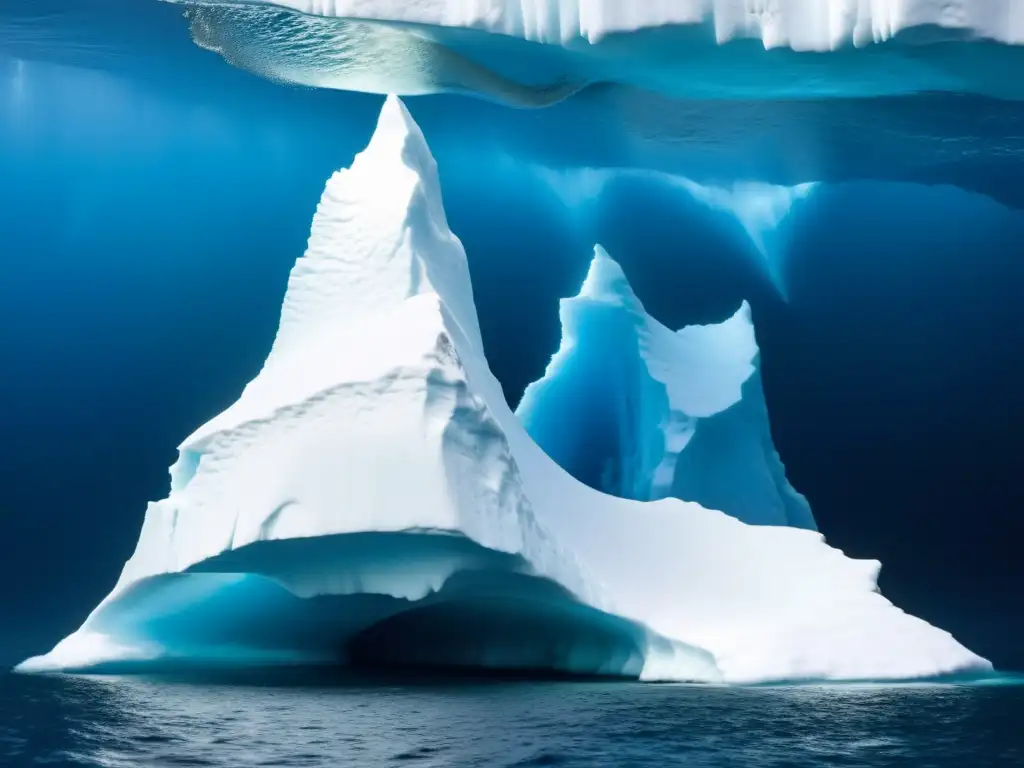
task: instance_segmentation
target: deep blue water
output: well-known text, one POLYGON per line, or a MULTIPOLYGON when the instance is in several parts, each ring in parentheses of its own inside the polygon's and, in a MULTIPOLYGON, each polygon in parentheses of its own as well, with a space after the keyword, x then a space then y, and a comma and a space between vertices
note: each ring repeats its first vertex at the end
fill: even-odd
POLYGON ((1024 762, 1024 686, 892 686, 739 688, 601 683, 444 681, 397 682, 358 680, 328 684, 264 681, 195 683, 125 678, 30 677, 10 675, 0 679, 0 766, 94 766, 136 768, 144 766, 378 766, 469 767, 560 766, 587 768, 668 767, 818 768, 822 766, 945 768, 1016 767, 1024 762))

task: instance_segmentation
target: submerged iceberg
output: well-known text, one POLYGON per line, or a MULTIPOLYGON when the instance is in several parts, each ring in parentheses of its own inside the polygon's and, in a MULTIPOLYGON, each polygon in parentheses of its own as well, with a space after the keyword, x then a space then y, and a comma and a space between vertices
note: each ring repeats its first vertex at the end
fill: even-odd
MULTIPOLYGON (((877 562, 849 560, 812 531, 745 524, 725 514, 673 499, 644 503, 616 498, 586 487, 561 469, 531 440, 509 408, 484 356, 464 249, 446 222, 435 165, 421 132, 398 99, 388 98, 368 148, 329 181, 316 213, 307 251, 291 272, 276 339, 263 368, 234 404, 182 443, 168 498, 149 506, 136 549, 113 590, 77 630, 46 655, 23 662, 20 671, 152 669, 177 664, 350 663, 422 664, 559 671, 656 679, 743 682, 776 680, 914 678, 989 671, 991 666, 945 633, 895 608, 876 591, 877 562)), ((730 400, 743 381, 730 373, 730 400)))
POLYGON ((647 314, 618 264, 598 246, 579 295, 561 302, 562 342, 543 378, 528 387, 516 412, 534 441, 566 471, 592 487, 628 499, 655 500, 672 496, 725 512, 747 523, 816 528, 807 500, 790 486, 771 438, 766 407, 758 373, 759 354, 749 307, 746 303, 729 319, 717 325, 692 326, 675 333, 647 314))
POLYGON ((521 106, 546 106, 592 83, 617 83, 690 98, 763 99, 878 96, 936 91, 967 92, 1012 99, 1024 99, 1024 84, 1004 75, 1024 62, 1024 8, 1015 0, 714 0, 662 0, 658 2, 625 2, 621 0, 279 0, 171 0, 190 6, 194 40, 238 65, 276 79, 320 87, 407 94, 462 91, 521 106))

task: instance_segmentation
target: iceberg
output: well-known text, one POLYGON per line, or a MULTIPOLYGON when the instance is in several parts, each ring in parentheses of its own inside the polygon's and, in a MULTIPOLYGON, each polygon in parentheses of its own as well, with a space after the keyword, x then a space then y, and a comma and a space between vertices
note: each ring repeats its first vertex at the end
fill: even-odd
POLYGON ((532 439, 565 470, 589 486, 620 497, 644 501, 675 497, 716 509, 751 524, 787 525, 814 530, 816 525, 806 500, 789 485, 780 459, 772 443, 766 406, 758 372, 759 354, 749 307, 745 302, 731 318, 719 324, 687 327, 675 333, 647 314, 620 267, 598 246, 579 295, 561 302, 562 342, 542 378, 527 388, 516 412, 532 439))
MULTIPOLYGON (((171 494, 147 509, 138 544, 110 595, 51 653, 22 662, 19 671, 123 671, 171 666, 301 663, 409 664, 543 670, 657 680, 747 682, 803 680, 903 679, 989 672, 991 666, 944 632, 895 608, 876 590, 877 562, 848 559, 811 530, 748 525, 722 512, 674 499, 643 503, 602 494, 571 477, 534 444, 509 408, 484 356, 465 251, 447 224, 434 162, 421 131, 398 98, 388 97, 368 148, 329 181, 316 212, 306 253, 291 270, 276 339, 262 369, 234 404, 186 439, 171 470, 171 494)), ((742 378, 730 374, 730 400, 742 378)))
POLYGON ((689 98, 767 99, 865 97, 941 91, 974 93, 1009 99, 1024 99, 1024 85, 1003 73, 1019 68, 1024 56, 1024 10, 1016 0, 764 0, 665 0, 641 3, 616 0, 431 0, 246 0, 242 1, 170 0, 188 5, 194 40, 235 64, 272 78, 319 87, 410 95, 447 91, 465 92, 519 106, 546 106, 594 83, 616 83, 689 98))
POLYGON ((624 180, 635 180, 672 193, 681 191, 710 211, 722 216, 741 230, 751 247, 760 270, 784 299, 787 293, 785 274, 786 226, 801 202, 809 198, 820 185, 811 182, 788 186, 773 185, 752 180, 738 181, 727 187, 703 184, 680 175, 639 168, 573 168, 557 170, 540 165, 528 165, 528 170, 552 189, 571 214, 578 216, 599 201, 610 187, 624 180))

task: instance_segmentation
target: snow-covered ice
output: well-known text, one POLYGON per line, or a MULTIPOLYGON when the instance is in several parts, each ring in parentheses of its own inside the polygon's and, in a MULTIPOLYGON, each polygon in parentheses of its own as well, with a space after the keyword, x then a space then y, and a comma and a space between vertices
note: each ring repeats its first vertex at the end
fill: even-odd
MULTIPOLYGON (((914 678, 990 671, 991 666, 943 632, 893 607, 876 589, 877 562, 849 560, 812 531, 745 524, 726 514, 673 499, 647 503, 619 499, 588 488, 561 469, 531 440, 510 410, 484 356, 464 249, 446 223, 435 166, 422 134, 398 98, 390 97, 368 148, 329 181, 313 221, 308 250, 292 270, 277 336, 267 362, 236 403, 185 440, 171 472, 171 493, 148 508, 137 547, 113 590, 78 630, 48 654, 23 662, 20 671, 130 669, 180 663, 243 664, 343 661, 379 661, 556 670, 657 679, 741 682, 774 680, 914 678)), ((731 376, 725 400, 737 397, 740 376, 731 376)), ((686 390, 680 396, 702 400, 705 393, 686 390)))

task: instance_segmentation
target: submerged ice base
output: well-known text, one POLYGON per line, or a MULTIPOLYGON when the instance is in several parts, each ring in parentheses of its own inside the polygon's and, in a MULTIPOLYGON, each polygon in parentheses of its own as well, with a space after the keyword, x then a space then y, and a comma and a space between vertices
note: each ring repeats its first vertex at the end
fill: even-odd
POLYGON ((171 495, 148 508, 138 544, 109 597, 51 653, 23 662, 20 671, 150 669, 183 664, 247 664, 337 661, 551 670, 669 680, 727 681, 903 679, 990 671, 991 666, 947 634, 895 608, 876 591, 877 562, 849 560, 810 530, 746 525, 726 514, 674 499, 645 503, 615 498, 587 487, 563 471, 530 439, 509 408, 484 356, 465 252, 446 222, 434 160, 418 127, 398 99, 388 98, 370 146, 329 181, 313 221, 308 250, 292 269, 275 342, 262 370, 233 405, 185 440, 171 474, 171 495))

